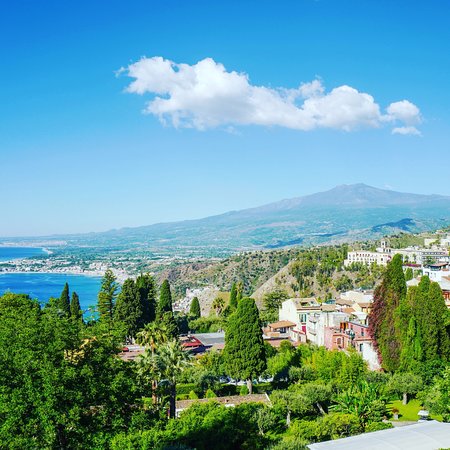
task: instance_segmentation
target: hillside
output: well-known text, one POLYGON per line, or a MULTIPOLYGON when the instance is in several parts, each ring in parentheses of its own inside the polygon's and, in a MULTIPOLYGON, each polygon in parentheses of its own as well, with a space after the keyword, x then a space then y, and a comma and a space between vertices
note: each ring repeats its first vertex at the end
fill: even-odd
POLYGON ((260 207, 227 213, 202 219, 160 224, 66 237, 71 242, 77 245, 110 246, 146 249, 150 251, 193 256, 221 256, 238 251, 248 250, 281 248, 296 245, 312 245, 324 243, 337 243, 376 238, 401 231, 418 232, 441 227, 450 221, 450 197, 444 196, 410 194, 381 189, 361 184, 338 186, 328 191, 269 204, 260 207))

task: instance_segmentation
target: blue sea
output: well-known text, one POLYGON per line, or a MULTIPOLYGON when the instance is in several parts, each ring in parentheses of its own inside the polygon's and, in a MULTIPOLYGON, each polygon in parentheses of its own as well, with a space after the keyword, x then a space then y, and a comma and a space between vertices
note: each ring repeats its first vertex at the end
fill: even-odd
POLYGON ((0 295, 7 291, 18 293, 24 293, 44 303, 51 297, 59 297, 66 282, 69 284, 70 292, 76 291, 80 298, 80 304, 83 311, 96 304, 97 298, 101 283, 101 278, 81 275, 45 273, 2 273, 0 276, 0 295))
POLYGON ((41 248, 27 247, 0 247, 0 262, 10 261, 16 259, 22 259, 37 256, 42 256, 46 254, 45 250, 41 248))

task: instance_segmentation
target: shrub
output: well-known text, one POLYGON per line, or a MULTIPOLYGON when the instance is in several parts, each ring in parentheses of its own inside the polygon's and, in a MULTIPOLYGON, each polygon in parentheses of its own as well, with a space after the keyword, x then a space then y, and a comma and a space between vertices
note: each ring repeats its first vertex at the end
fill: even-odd
POLYGON ((239 391, 239 395, 247 395, 249 394, 249 390, 247 386, 247 384, 246 386, 245 384, 241 386, 239 391))
POLYGON ((194 400, 199 398, 197 394, 196 395, 195 391, 191 390, 189 394, 189 399, 194 400))
POLYGON ((205 398, 215 398, 218 396, 210 389, 209 389, 206 391, 205 398))

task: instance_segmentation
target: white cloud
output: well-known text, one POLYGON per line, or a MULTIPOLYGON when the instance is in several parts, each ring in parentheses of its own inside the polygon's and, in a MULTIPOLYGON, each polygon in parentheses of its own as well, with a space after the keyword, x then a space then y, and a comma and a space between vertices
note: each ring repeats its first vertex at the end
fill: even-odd
POLYGON ((421 133, 416 127, 412 126, 402 126, 404 127, 399 127, 393 128, 392 133, 392 134, 409 135, 414 135, 421 136, 421 133))
POLYGON ((276 126, 306 131, 321 128, 328 128, 349 131, 363 127, 377 128, 388 122, 398 126, 393 132, 401 134, 414 134, 412 125, 420 123, 420 111, 416 106, 407 100, 392 103, 386 108, 387 114, 383 114, 372 96, 345 85, 337 87, 327 93, 321 81, 317 79, 307 83, 301 83, 297 89, 264 87, 252 85, 247 74, 226 70, 224 66, 209 57, 192 65, 175 63, 162 57, 144 58, 119 71, 134 79, 125 90, 130 93, 153 95, 153 99, 147 102, 144 112, 155 115, 164 123, 170 123, 176 127, 190 127, 204 129, 221 126, 251 125, 276 126))
POLYGON ((407 100, 404 100, 392 103, 388 106, 387 111, 388 115, 394 120, 398 120, 402 121, 406 124, 411 125, 417 124, 421 122, 421 118, 419 108, 415 105, 407 100))

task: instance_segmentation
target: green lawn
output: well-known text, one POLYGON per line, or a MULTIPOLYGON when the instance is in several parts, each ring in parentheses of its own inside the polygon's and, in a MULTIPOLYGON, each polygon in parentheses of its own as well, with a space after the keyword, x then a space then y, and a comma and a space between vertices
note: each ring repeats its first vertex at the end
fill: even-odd
POLYGON ((401 400, 396 400, 389 403, 388 406, 389 410, 392 410, 392 408, 397 408, 399 411, 399 421, 417 421, 419 417, 418 416, 418 411, 422 409, 422 407, 419 401, 415 399, 411 399, 407 405, 403 405, 401 400))
MULTIPOLYGON (((417 421, 419 417, 418 414, 419 410, 424 409, 421 405, 419 401, 415 399, 411 399, 407 405, 403 405, 401 400, 396 400, 389 403, 388 404, 389 411, 396 407, 399 411, 399 421, 417 421)), ((430 418, 433 419, 442 421, 442 417, 435 415, 430 415, 430 418)), ((393 418, 390 419, 393 420, 393 418)))

